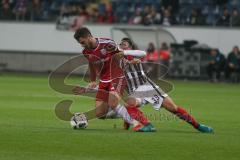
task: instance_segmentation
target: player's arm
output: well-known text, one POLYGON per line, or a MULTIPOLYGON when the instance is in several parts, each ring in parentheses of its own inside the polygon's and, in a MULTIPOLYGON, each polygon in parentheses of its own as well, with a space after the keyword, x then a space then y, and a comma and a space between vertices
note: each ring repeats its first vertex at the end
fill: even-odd
POLYGON ((73 89, 73 93, 76 95, 80 95, 86 93, 96 93, 98 90, 97 86, 96 88, 92 88, 86 87, 77 86, 73 89))
POLYGON ((89 63, 90 77, 90 83, 88 84, 88 88, 96 88, 97 86, 96 79, 96 74, 97 76, 96 71, 96 69, 95 69, 93 64, 91 63, 89 63))
POLYGON ((88 61, 89 63, 88 62, 89 66, 88 64, 89 68, 90 82, 88 85, 89 88, 96 88, 97 86, 96 80, 97 76, 97 72, 94 66, 94 65, 89 58, 90 54, 84 49, 82 52, 85 57, 88 61))
POLYGON ((86 86, 88 87, 84 87, 78 86, 74 87, 73 90, 72 90, 75 95, 80 95, 84 93, 90 93, 95 92, 96 89, 94 89, 98 86, 96 82, 96 71, 93 65, 94 64, 89 63, 90 77, 90 83, 86 86))
POLYGON ((146 52, 141 50, 124 50, 123 52, 124 56, 133 56, 134 57, 141 58, 146 56, 146 52))
POLYGON ((146 56, 146 52, 141 50, 123 50, 112 40, 110 40, 109 43, 107 43, 105 47, 106 51, 110 53, 112 56, 116 56, 122 58, 123 56, 127 56, 142 57, 146 56))
MULTIPOLYGON (((119 61, 126 56, 132 56, 137 58, 141 58, 146 56, 146 52, 141 50, 123 50, 113 41, 112 41, 108 43, 105 47, 106 50, 111 53, 115 60, 119 61)), ((133 63, 139 63, 139 61, 138 60, 134 60, 133 63)))
POLYGON ((141 59, 139 59, 145 56, 146 56, 146 52, 141 50, 125 50, 125 55, 128 55, 126 56, 125 56, 127 60, 126 61, 127 63, 132 64, 136 64, 141 63, 141 59))
POLYGON ((141 58, 146 56, 146 52, 141 50, 121 50, 123 51, 119 50, 119 52, 114 55, 115 58, 119 60, 125 56, 132 56, 137 58, 141 58))

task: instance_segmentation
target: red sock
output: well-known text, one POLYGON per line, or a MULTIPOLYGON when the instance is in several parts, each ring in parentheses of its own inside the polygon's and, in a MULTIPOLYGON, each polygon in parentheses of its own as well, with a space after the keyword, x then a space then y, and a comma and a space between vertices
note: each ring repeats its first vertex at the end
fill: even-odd
POLYGON ((146 125, 150 123, 149 121, 139 109, 135 106, 127 106, 126 108, 130 116, 134 119, 135 119, 141 123, 141 124, 146 125))
POLYGON ((176 112, 173 113, 176 115, 181 119, 187 122, 193 126, 194 128, 198 128, 199 124, 195 119, 195 118, 188 113, 184 108, 178 107, 176 112))

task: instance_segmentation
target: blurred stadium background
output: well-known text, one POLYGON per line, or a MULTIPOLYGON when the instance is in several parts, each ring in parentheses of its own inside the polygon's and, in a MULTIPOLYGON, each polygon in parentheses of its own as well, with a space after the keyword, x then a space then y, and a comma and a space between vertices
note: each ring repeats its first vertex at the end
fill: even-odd
POLYGON ((84 25, 90 28, 94 35, 101 37, 110 37, 119 42, 122 37, 129 37, 133 39, 140 49, 147 50, 150 54, 144 61, 159 61, 169 67, 169 76, 175 78, 207 79, 232 81, 236 82, 239 81, 239 52, 232 58, 228 58, 234 47, 238 47, 240 34, 239 30, 240 20, 240 16, 238 12, 240 8, 240 2, 236 0, 150 0, 143 1, 139 0, 91 0, 87 1, 81 0, 18 0, 2 0, 0 17, 1 21, 0 29, 1 35, 0 42, 0 62, 1 70, 8 71, 43 72, 50 72, 58 65, 72 56, 80 53, 81 49, 74 40, 72 36, 75 29, 84 25), (221 73, 220 78, 213 75, 210 78, 207 73, 212 72, 218 72, 213 69, 207 70, 209 63, 215 57, 210 55, 211 49, 215 49, 221 54, 225 55, 224 67, 215 66, 221 73), (229 63, 234 63, 236 68, 229 68, 229 63), (231 79, 231 73, 234 73, 231 79))
MULTIPOLYGON (((240 0, 234 0, 1 0, 0 15, 0 150, 0 159, 76 159, 175 159, 239 159, 239 105, 240 53, 238 47, 240 43, 240 0), (94 120, 87 130, 78 132, 70 129, 69 123, 58 120, 54 114, 54 107, 57 102, 63 99, 70 99, 74 100, 72 111, 88 111, 95 103, 90 99, 56 93, 48 87, 48 74, 73 56, 80 55, 82 48, 73 38, 74 30, 82 26, 88 27, 96 37, 107 37, 112 38, 119 43, 122 37, 129 37, 133 39, 141 50, 146 50, 148 54, 143 62, 159 62, 169 67, 168 74, 163 77, 171 81, 177 90, 170 93, 177 103, 183 104, 187 109, 192 110, 194 115, 200 120, 212 126, 216 130, 216 134, 212 135, 199 134, 179 121, 162 120, 155 117, 151 119, 158 129, 158 133, 149 135, 134 134, 123 131, 121 120, 112 120, 106 121, 94 120)), ((146 65, 152 78, 162 78, 162 69, 152 65, 146 65)), ((149 115, 159 114, 147 107, 143 110, 149 115)), ((69 82, 76 84, 85 82, 79 82, 79 77, 73 77, 69 82)), ((85 74, 85 70, 76 70, 77 75, 85 74)))

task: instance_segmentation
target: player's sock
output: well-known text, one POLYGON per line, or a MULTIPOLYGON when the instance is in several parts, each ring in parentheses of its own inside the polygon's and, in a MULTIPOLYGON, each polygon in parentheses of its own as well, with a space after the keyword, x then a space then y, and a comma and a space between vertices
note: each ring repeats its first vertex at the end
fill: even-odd
POLYGON ((150 103, 144 99, 140 98, 136 98, 136 99, 139 103, 139 107, 143 107, 147 104, 150 103))
POLYGON ((188 113, 184 108, 180 107, 178 107, 176 112, 172 112, 179 117, 181 119, 187 122, 193 126, 194 128, 198 129, 199 125, 199 124, 195 119, 195 118, 188 113))
POLYGON ((111 119, 122 118, 122 116, 118 114, 117 113, 116 111, 111 109, 110 107, 106 115, 105 116, 106 119, 111 119))
POLYGON ((133 119, 135 119, 145 126, 149 124, 150 123, 149 121, 139 109, 135 106, 128 106, 126 107, 129 114, 133 119))
POLYGON ((125 121, 130 124, 134 126, 133 127, 140 125, 139 124, 135 119, 131 118, 131 117, 127 111, 127 110, 124 106, 120 105, 118 105, 115 110, 117 113, 118 114, 122 116, 124 120, 125 121))

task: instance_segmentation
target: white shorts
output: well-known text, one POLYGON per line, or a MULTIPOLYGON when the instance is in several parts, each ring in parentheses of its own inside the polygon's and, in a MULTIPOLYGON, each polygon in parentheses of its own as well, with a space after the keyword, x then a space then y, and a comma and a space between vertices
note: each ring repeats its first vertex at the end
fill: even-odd
POLYGON ((150 103, 153 107, 155 110, 159 110, 162 104, 164 98, 168 96, 165 92, 156 85, 151 83, 151 84, 147 82, 143 85, 139 86, 138 87, 131 95, 130 93, 130 97, 133 97, 137 99, 142 103, 140 104, 145 104, 150 103))

